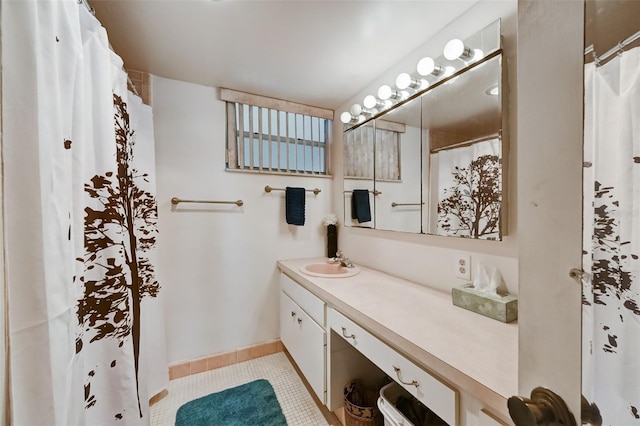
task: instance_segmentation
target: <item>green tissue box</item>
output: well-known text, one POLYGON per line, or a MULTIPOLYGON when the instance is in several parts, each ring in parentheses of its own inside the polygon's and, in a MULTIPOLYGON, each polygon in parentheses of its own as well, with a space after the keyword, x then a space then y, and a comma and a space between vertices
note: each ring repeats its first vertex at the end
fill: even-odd
POLYGON ((453 304, 499 321, 507 323, 516 320, 518 312, 517 296, 507 294, 495 296, 489 295, 476 291, 470 282, 461 286, 452 288, 452 296, 453 304))

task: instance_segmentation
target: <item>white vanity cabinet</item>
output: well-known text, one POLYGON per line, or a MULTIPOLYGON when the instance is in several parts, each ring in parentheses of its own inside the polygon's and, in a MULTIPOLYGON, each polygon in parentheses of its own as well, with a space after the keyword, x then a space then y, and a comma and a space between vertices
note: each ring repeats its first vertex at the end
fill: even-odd
POLYGON ((326 403, 326 344, 325 317, 325 303, 284 274, 280 274, 281 289, 280 298, 280 327, 281 341, 322 403, 326 403))
POLYGON ((417 366, 412 362, 334 309, 327 309, 327 326, 350 344, 390 377, 400 384, 410 393, 450 425, 458 425, 458 392, 440 381, 424 370, 417 366))
POLYGON ((320 399, 329 410, 339 413, 344 405, 343 386, 355 378, 374 384, 387 376, 397 382, 451 426, 482 426, 513 425, 507 409, 507 398, 518 393, 518 323, 502 323, 452 305, 451 295, 361 266, 359 274, 346 278, 318 278, 300 272, 305 265, 327 261, 315 258, 278 261, 281 272, 281 340, 320 399))

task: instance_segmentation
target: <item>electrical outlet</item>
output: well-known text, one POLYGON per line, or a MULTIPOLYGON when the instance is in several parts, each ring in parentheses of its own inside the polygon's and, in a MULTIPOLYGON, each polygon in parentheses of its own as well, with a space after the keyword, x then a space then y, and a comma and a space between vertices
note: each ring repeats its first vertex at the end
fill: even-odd
POLYGON ((457 253, 455 259, 455 277, 462 279, 469 281, 471 280, 471 257, 469 254, 457 253))

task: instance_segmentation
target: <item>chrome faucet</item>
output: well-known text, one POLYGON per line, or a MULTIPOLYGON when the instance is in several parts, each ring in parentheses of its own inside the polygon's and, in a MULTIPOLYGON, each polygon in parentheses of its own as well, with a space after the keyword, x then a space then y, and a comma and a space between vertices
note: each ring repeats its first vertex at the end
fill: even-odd
POLYGON ((331 259, 333 261, 331 262, 340 263, 342 267, 343 266, 349 268, 353 268, 354 266, 352 262, 346 257, 343 255, 342 251, 338 251, 335 257, 331 259))

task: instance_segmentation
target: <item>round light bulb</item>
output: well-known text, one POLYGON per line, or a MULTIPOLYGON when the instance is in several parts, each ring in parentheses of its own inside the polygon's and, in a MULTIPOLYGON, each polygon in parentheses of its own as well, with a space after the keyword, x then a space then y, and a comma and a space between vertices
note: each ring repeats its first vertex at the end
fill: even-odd
POLYGON ((345 124, 346 124, 350 123, 353 118, 353 117, 349 111, 346 111, 341 114, 340 115, 340 121, 341 121, 345 124))
POLYGON ((411 83, 411 76, 407 73, 401 73, 396 79, 396 87, 401 90, 405 89, 409 87, 411 83))
POLYGON ((382 85, 378 90, 378 96, 381 100, 385 100, 389 99, 392 95, 392 90, 390 86, 388 85, 382 85))
POLYGON ((340 116, 341 122, 345 124, 347 124, 351 122, 352 118, 352 116, 350 112, 346 112, 345 110, 340 116))
POLYGON ((365 107, 366 108, 371 109, 377 106, 378 102, 374 95, 369 95, 364 98, 363 103, 365 107))
POLYGON ((465 46, 462 40, 458 39, 452 39, 445 45, 444 50, 444 57, 449 60, 454 60, 461 57, 465 54, 465 50, 469 50, 465 46))
POLYGON ((350 110, 352 116, 357 117, 362 113, 362 107, 361 105, 356 103, 357 104, 353 104, 350 110))
POLYGON ((476 61, 477 61, 483 58, 484 57, 484 53, 483 50, 479 49, 474 49, 474 53, 473 60, 476 61))
POLYGON ((435 69, 436 65, 434 60, 430 57, 424 57, 418 62, 417 67, 417 71, 420 75, 425 76, 431 74, 435 69))

